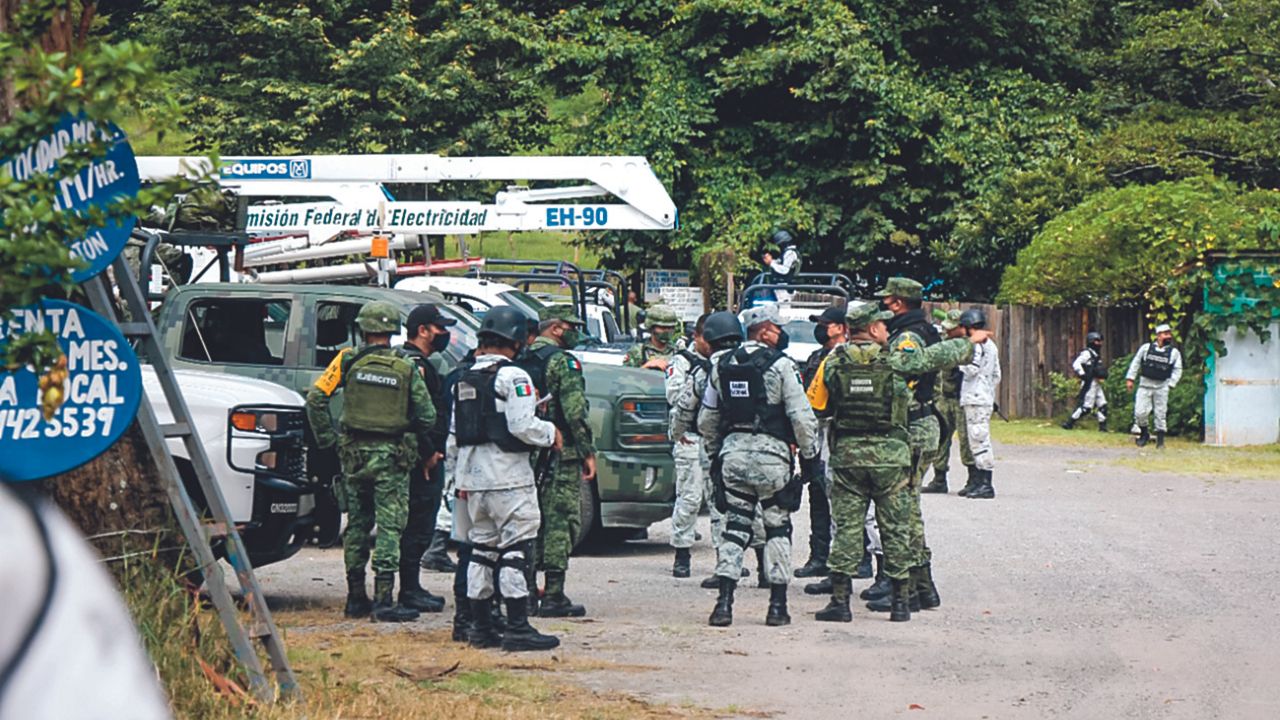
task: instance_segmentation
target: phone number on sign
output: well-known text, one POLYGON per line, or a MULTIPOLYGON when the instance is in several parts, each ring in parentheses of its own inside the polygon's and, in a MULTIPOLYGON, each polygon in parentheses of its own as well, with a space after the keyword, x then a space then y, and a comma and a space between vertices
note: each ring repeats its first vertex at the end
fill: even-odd
POLYGON ((0 409, 0 440, 10 437, 15 440, 40 438, 41 434, 46 438, 63 437, 91 437, 95 435, 109 436, 115 414, 115 407, 64 407, 52 420, 41 425, 41 414, 39 408, 13 409, 0 409))

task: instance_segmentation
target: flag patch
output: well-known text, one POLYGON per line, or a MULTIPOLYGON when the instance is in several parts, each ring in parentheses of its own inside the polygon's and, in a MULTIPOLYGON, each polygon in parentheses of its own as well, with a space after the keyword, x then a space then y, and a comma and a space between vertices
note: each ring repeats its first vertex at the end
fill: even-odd
POLYGON ((529 383, 525 382, 519 382, 514 387, 515 393, 517 397, 527 397, 532 395, 532 389, 529 383))
POLYGON ((571 370, 578 371, 580 372, 582 370, 582 366, 580 362, 575 356, 569 355, 567 360, 568 366, 571 370))

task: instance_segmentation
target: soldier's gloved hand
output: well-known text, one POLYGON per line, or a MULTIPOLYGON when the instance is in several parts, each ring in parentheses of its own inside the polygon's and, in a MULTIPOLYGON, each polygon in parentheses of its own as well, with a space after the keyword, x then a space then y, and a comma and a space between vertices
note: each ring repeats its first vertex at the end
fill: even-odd
POLYGON ((820 455, 816 455, 811 458, 801 458, 800 463, 801 477, 804 482, 821 482, 825 476, 825 464, 823 463, 820 455))

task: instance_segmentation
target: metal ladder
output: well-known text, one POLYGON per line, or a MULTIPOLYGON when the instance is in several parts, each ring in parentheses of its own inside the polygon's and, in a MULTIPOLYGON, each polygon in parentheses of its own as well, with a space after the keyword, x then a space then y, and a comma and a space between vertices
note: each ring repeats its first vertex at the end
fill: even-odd
POLYGON ((281 695, 288 697, 298 695, 297 680, 289 664, 282 641, 255 575, 241 538, 229 514, 226 501, 212 473, 212 469, 162 346, 137 279, 121 254, 112 264, 116 285, 132 319, 122 322, 117 316, 106 272, 84 283, 93 310, 116 323, 126 337, 139 340, 146 357, 154 369, 173 415, 173 423, 160 425, 148 401, 140 402, 136 419, 163 480, 168 498, 204 575, 205 585, 231 642, 235 655, 248 673, 250 689, 261 702, 274 702, 276 694, 250 638, 260 639, 271 662, 281 695), (214 521, 206 523, 196 510, 165 444, 167 438, 181 438, 189 454, 197 478, 214 521), (249 609, 251 622, 246 630, 209 542, 221 538, 249 609))

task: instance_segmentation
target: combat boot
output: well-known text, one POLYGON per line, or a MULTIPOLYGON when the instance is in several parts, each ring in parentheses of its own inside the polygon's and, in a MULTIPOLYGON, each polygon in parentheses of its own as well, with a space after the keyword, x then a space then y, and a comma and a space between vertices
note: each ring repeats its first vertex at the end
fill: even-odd
POLYGON ((732 625, 732 608, 737 581, 731 578, 716 576, 719 583, 719 594, 714 608, 709 619, 709 626, 724 627, 732 625))
POLYGON ((420 582, 420 566, 418 562, 401 562, 400 569, 401 588, 398 595, 398 601, 401 606, 422 612, 434 613, 442 612, 445 605, 445 599, 429 592, 422 588, 420 582))
POLYGON ((891 622, 905 622, 911 620, 910 593, 910 580, 892 580, 893 591, 890 597, 889 618, 891 622))
POLYGON ((995 495, 992 483, 992 470, 979 470, 980 483, 967 497, 970 499, 994 499, 995 495))
POLYGON ((1064 430, 1071 430, 1075 427, 1076 418, 1073 416, 1069 416, 1067 420, 1062 423, 1061 426, 1064 430))
MULTIPOLYGON (((872 555, 869 550, 864 550, 863 556, 855 570, 853 578, 862 579, 870 578, 873 576, 872 555)), ((864 541, 864 547, 868 545, 864 541)))
POLYGON ((1165 431, 1156 430, 1156 449, 1163 449, 1165 446, 1165 431))
POLYGON ((583 617, 586 613, 584 606, 573 603, 564 593, 565 572, 561 571, 555 571, 547 570, 545 574, 545 592, 540 602, 539 609, 539 617, 583 617))
POLYGON ((1107 427, 1107 420, 1103 419, 1098 421, 1098 431, 1102 433, 1108 432, 1107 427))
POLYGON ((935 609, 941 605, 940 597, 932 577, 930 563, 926 563, 911 570, 911 577, 914 584, 921 610, 935 609))
POLYGON ((811 555, 810 559, 802 566, 794 571, 794 576, 799 578, 818 577, 823 577, 828 575, 830 571, 826 561, 811 555))
POLYGON ((940 472, 935 471, 933 480, 928 484, 921 488, 921 493, 936 494, 945 494, 948 492, 947 479, 947 475, 946 471, 940 472))
POLYGON ((503 650, 512 652, 525 651, 540 651, 554 649, 560 645, 560 641, 557 637, 540 633, 529 624, 527 612, 528 597, 522 598, 508 598, 505 602, 507 610, 507 628, 502 637, 501 646, 503 650))
MULTIPOLYGON (((867 609, 877 612, 892 612, 894 605, 895 592, 893 583, 898 581, 889 580, 890 592, 885 595, 866 603, 867 609)), ((906 589, 908 607, 910 611, 917 611, 921 610, 919 596, 910 576, 901 582, 906 589)))
POLYGON ((1148 443, 1150 439, 1150 435, 1148 430, 1145 426, 1140 428, 1139 437, 1134 441, 1138 447, 1145 447, 1148 443))
POLYGON ((343 616, 350 618, 362 618, 368 616, 372 609, 372 603, 367 594, 365 583, 365 573, 363 569, 347 571, 348 594, 343 616))
POLYGON ((675 548, 675 557, 672 569, 672 576, 676 578, 689 578, 691 574, 691 554, 689 548, 675 548))
POLYGON ((378 573, 375 577, 375 587, 371 619, 375 622, 390 622, 395 623, 415 621, 419 615, 418 611, 392 603, 392 592, 394 587, 395 577, 393 573, 378 573))
POLYGON ((452 623, 452 641, 457 642, 467 642, 472 625, 472 619, 471 602, 464 596, 455 596, 455 612, 452 623))
POLYGON ((833 591, 833 582, 829 576, 817 582, 806 584, 803 589, 804 594, 815 595, 831 594, 833 591))
POLYGON ((421 558, 421 568, 428 570, 444 573, 451 573, 456 571, 456 565, 448 555, 447 546, 449 534, 442 530, 436 530, 433 534, 431 544, 421 558))
POLYGON ((700 587, 703 589, 717 589, 719 586, 719 577, 713 574, 709 576, 700 582, 700 587))
POLYGON ((967 475, 966 485, 957 493, 959 496, 966 497, 972 492, 977 482, 976 467, 971 465, 966 465, 967 475))
POLYGON ((494 599, 491 595, 488 599, 470 599, 471 611, 471 622, 468 635, 469 644, 476 648, 490 648, 499 647, 502 643, 502 635, 495 627, 493 622, 494 614, 494 599))
POLYGON ((852 581, 849 576, 839 573, 831 573, 832 597, 827 606, 815 614, 815 620, 829 622, 851 622, 852 618, 850 607, 850 599, 852 587, 852 581))
POLYGON ((759 589, 767 589, 771 587, 767 577, 765 562, 765 548, 762 546, 754 549, 757 562, 757 583, 756 587, 759 589))
POLYGON ((782 626, 790 624, 791 619, 788 613, 787 602, 788 585, 784 583, 770 585, 770 598, 766 618, 766 626, 782 626))
POLYGON ((885 573, 885 562, 883 554, 876 554, 876 561, 877 570, 874 583, 860 593, 859 597, 864 600, 876 600, 890 594, 891 590, 890 582, 885 573))

